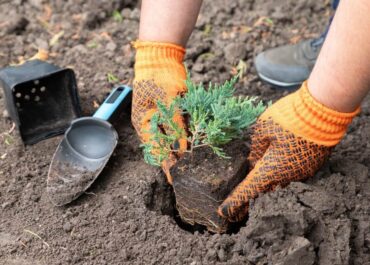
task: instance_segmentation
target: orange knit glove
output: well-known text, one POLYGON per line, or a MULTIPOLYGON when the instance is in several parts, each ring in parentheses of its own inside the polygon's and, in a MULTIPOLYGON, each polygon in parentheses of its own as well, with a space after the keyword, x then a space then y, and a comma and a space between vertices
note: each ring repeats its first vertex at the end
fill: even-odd
POLYGON ((359 109, 351 113, 341 113, 328 108, 315 100, 310 94, 305 82, 299 90, 279 100, 265 111, 255 124, 251 139, 251 149, 248 159, 252 169, 248 175, 231 193, 218 209, 219 214, 230 221, 238 221, 244 218, 247 213, 250 199, 256 198, 260 193, 273 190, 277 185, 286 186, 292 181, 300 181, 312 177, 323 164, 330 154, 334 146, 339 143, 352 119, 358 113, 359 109))
MULTIPOLYGON (((179 46, 173 44, 154 42, 137 41, 132 44, 136 49, 135 76, 133 87, 132 120, 133 125, 137 132, 142 142, 148 142, 151 136, 149 133, 150 127, 150 119, 157 110, 156 104, 158 99, 169 106, 176 96, 181 95, 186 92, 185 80, 186 78, 186 72, 183 63, 185 49, 179 46)), ((177 161, 177 157, 173 153, 168 160, 162 163, 162 167, 170 184, 172 182, 172 178, 169 172, 170 167, 177 161)), ((186 150, 187 145, 186 136, 180 141, 177 149, 182 150, 186 150)), ((174 119, 178 124, 184 128, 184 123, 181 115, 177 114, 174 119)))

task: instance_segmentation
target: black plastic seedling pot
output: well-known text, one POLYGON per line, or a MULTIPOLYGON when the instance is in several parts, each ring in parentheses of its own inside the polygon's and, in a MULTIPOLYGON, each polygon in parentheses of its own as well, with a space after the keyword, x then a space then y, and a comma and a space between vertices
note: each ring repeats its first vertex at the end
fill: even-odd
POLYGON ((49 63, 39 60, 32 60, 21 65, 8 67, 0 70, 0 84, 3 88, 5 96, 6 107, 11 118, 17 126, 22 139, 25 144, 33 144, 56 135, 63 133, 70 124, 71 121, 81 116, 81 112, 75 76, 73 70, 69 69, 64 69, 49 63))

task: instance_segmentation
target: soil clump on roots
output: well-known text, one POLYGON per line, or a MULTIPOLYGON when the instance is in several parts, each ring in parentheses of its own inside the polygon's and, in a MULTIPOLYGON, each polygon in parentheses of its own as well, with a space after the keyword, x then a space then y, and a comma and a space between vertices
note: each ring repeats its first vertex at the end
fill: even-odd
POLYGON ((225 159, 214 154, 210 148, 202 148, 195 150, 192 154, 187 153, 171 170, 171 174, 173 178, 173 188, 176 198, 176 206, 183 221, 192 225, 199 224, 206 226, 209 231, 217 233, 223 233, 227 231, 229 226, 229 222, 217 214, 218 207, 231 191, 244 179, 248 172, 247 153, 247 148, 242 140, 231 141, 223 150, 229 158, 225 159), (240 146, 245 146, 245 148, 240 148, 240 146))

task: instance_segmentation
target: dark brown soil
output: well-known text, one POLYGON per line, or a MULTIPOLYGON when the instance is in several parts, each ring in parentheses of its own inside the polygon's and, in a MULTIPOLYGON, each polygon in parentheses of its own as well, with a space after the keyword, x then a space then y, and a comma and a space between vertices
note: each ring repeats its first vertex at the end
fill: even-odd
POLYGON ((217 208, 227 196, 244 178, 247 174, 248 170, 247 155, 247 148, 242 140, 236 140, 224 147, 224 151, 229 158, 227 159, 217 156, 209 147, 196 149, 191 154, 187 153, 171 170, 171 174, 173 178, 173 189, 175 193, 176 205, 180 216, 183 221, 192 225, 199 224, 207 227, 208 230, 217 233, 223 233, 227 231, 229 227, 229 223, 217 214, 217 208), (244 145, 246 148, 239 148, 244 145))
MULTIPOLYGON (((313 178, 303 183, 295 183, 256 199, 251 208, 248 222, 241 227, 239 233, 229 234, 191 233, 181 228, 168 211, 171 199, 170 190, 156 168, 146 165, 143 160, 137 137, 129 122, 129 118, 124 116, 116 126, 120 141, 113 156, 100 176, 85 195, 66 207, 54 207, 46 196, 46 179, 49 165, 60 138, 51 139, 32 146, 23 147, 16 132, 7 135, 13 125, 4 112, 4 97, 0 91, 0 265, 131 264, 315 264, 325 265, 342 264, 368 265, 370 260, 370 121, 370 99, 364 102, 360 116, 355 119, 342 143, 337 147, 325 167, 313 178)), ((26 0, 0 0, 0 66, 5 66, 18 61, 19 56, 31 57, 36 51, 36 46, 47 47, 52 36, 64 30, 64 34, 51 47, 51 62, 64 67, 72 67, 76 72, 83 110, 86 115, 94 112, 97 103, 101 103, 112 86, 107 80, 106 73, 112 73, 129 84, 133 77, 134 53, 130 45, 138 30, 139 11, 134 0, 70 0, 66 1, 26 0), (110 14, 118 8, 124 17, 122 22, 115 21, 110 14)), ((274 90, 258 81, 252 64, 253 56, 264 49, 318 35, 325 26, 330 14, 328 1, 306 0, 277 0, 241 1, 205 0, 196 29, 189 42, 186 62, 195 80, 221 82, 230 77, 230 72, 241 58, 247 65, 247 72, 237 86, 237 93, 262 96, 264 100, 275 100, 288 93, 274 90), (263 15, 272 19, 272 24, 263 20, 263 15)))

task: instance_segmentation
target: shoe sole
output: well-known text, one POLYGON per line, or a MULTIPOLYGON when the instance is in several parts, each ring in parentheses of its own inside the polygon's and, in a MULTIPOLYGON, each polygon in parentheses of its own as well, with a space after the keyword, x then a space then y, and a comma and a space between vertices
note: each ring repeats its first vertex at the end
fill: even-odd
POLYGON ((285 89, 289 90, 290 89, 294 89, 300 86, 303 82, 293 82, 291 83, 278 81, 267 77, 262 74, 258 73, 258 77, 259 76, 261 80, 270 85, 276 88, 281 89, 285 89))

